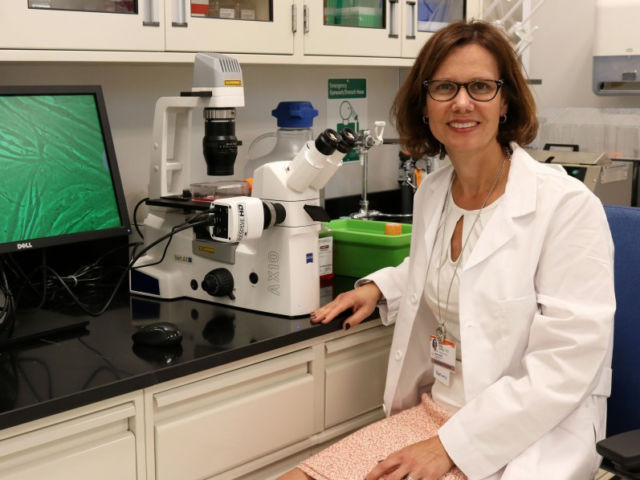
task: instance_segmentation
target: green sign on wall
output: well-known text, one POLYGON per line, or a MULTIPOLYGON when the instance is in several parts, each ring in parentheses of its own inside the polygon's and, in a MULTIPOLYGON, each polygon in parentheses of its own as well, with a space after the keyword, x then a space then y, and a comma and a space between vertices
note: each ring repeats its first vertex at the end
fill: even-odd
MULTIPOLYGON (((327 109, 328 113, 329 127, 336 129, 338 132, 347 127, 357 133, 360 129, 361 124, 366 125, 367 111, 367 96, 366 79, 362 78, 354 79, 328 79, 328 92, 327 109)), ((359 159, 359 155, 356 151, 352 151, 344 157, 343 161, 354 161, 359 159)))
POLYGON ((329 79, 328 86, 328 98, 331 99, 356 98, 366 98, 366 79, 329 79))

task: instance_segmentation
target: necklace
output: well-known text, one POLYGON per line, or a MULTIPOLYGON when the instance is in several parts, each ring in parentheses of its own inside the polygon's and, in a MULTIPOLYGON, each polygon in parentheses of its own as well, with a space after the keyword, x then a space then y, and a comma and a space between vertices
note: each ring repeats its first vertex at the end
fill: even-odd
MULTIPOLYGON (((445 340, 447 332, 446 326, 450 295, 453 283, 457 273, 459 265, 462 260, 462 256, 468 243, 470 237, 491 195, 494 191, 502 175, 507 160, 507 156, 505 156, 498 171, 490 189, 475 217, 473 222, 464 241, 460 252, 455 262, 454 270, 448 288, 445 305, 445 313, 443 318, 441 309, 440 294, 440 274, 443 264, 439 262, 436 281, 436 293, 438 300, 438 326, 436 330, 436 337, 439 343, 445 340)), ((451 193, 451 189, 455 175, 454 171, 449 187, 442 210, 441 217, 445 219, 449 196, 451 193)), ((441 227, 437 229, 442 231, 441 238, 441 252, 445 251, 444 247, 445 239, 445 230, 442 222, 441 227)))

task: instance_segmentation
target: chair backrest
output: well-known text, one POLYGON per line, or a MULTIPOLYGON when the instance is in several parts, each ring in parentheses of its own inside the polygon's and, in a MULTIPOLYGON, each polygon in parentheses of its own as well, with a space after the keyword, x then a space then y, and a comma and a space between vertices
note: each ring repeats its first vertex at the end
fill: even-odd
POLYGON ((617 307, 614 322, 614 340, 612 365, 613 371, 612 394, 608 401, 607 436, 614 435, 628 430, 640 428, 640 208, 606 205, 605 210, 612 234, 615 250, 614 272, 617 307))

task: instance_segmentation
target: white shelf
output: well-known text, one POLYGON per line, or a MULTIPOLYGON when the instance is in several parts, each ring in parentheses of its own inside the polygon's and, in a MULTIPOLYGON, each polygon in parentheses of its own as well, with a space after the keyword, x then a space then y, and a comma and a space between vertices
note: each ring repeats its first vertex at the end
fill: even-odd
MULTIPOLYGON (((195 53, 169 52, 115 51, 57 50, 22 50, 0 49, 0 62, 13 62, 17 63, 34 62, 104 63, 176 63, 193 64, 195 53)), ((252 54, 229 54, 243 64, 294 65, 320 65, 365 66, 409 67, 413 64, 413 59, 378 57, 322 56, 308 55, 274 55, 252 54)))

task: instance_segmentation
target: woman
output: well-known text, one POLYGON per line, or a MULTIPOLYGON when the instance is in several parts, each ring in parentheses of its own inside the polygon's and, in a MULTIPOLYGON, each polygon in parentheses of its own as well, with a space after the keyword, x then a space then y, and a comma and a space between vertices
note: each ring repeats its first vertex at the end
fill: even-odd
POLYGON ((424 46, 393 104, 398 130, 406 146, 415 154, 447 154, 452 164, 429 175, 416 193, 411 254, 400 266, 377 271, 312 315, 313 322, 331 322, 341 311, 352 310, 343 328, 358 324, 378 306, 384 324, 396 323, 389 362, 384 402, 389 418, 365 428, 308 460, 283 478, 419 480, 454 478, 518 480, 565 479, 592 479, 599 464, 594 442, 603 437, 611 374, 612 323, 615 306, 613 283, 613 245, 601 202, 580 182, 555 168, 536 162, 520 146, 533 141, 537 128, 534 103, 510 44, 494 26, 480 22, 458 22, 439 31, 424 46), (330 472, 332 463, 339 466, 339 473, 330 472))

